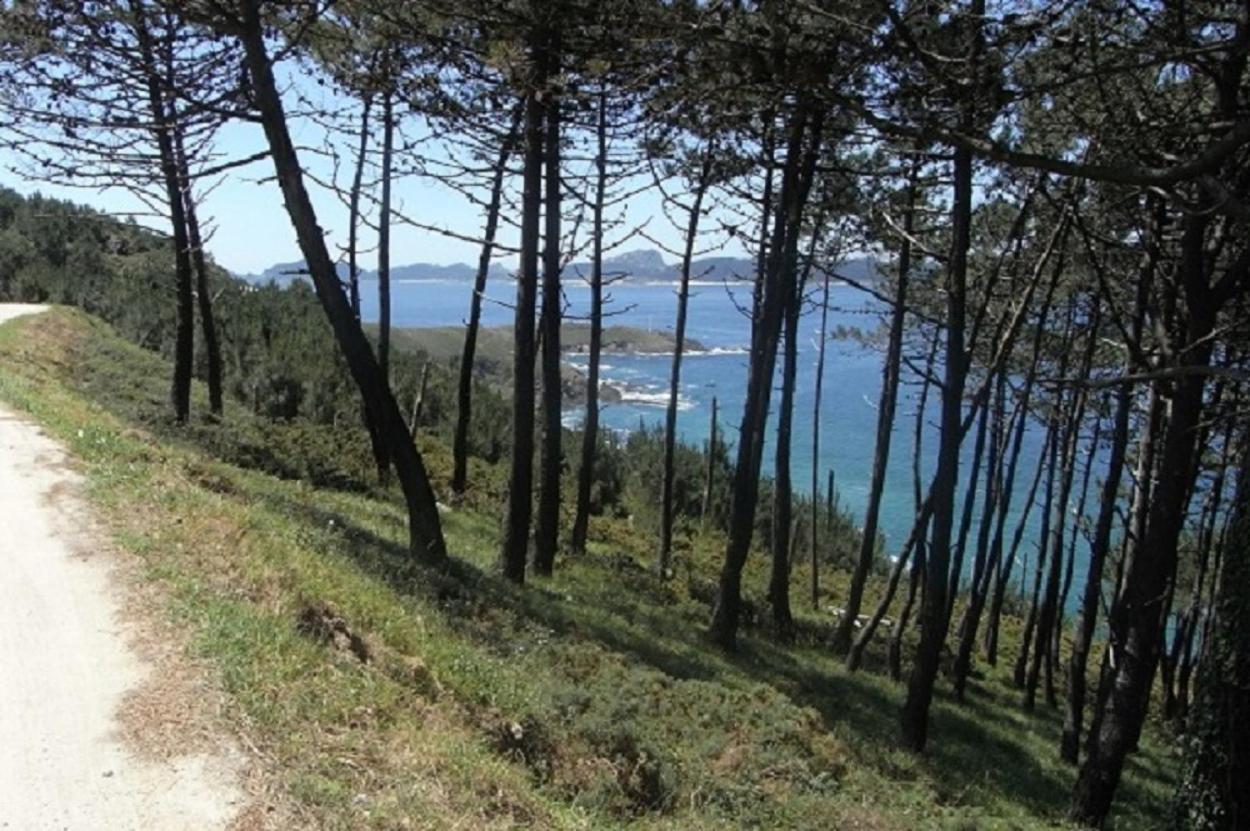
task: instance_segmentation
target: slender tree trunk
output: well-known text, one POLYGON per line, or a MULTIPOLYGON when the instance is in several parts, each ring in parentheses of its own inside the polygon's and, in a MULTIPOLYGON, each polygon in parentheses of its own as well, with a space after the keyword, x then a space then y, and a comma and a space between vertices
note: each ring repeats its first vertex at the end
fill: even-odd
POLYGON ((1042 509, 1041 528, 1038 538, 1035 571, 1029 611, 1026 618, 1021 644, 1013 672, 1013 683, 1016 687, 1024 688, 1032 654, 1034 635, 1037 628, 1042 589, 1051 537, 1051 523, 1055 498, 1055 483, 1063 442, 1057 416, 1052 418, 1048 427, 1049 438, 1047 443, 1046 480, 1042 509))
MULTIPOLYGON (((819 586, 819 525, 818 520, 819 498, 819 477, 822 397, 826 347, 828 337, 827 328, 831 274, 826 270, 824 274, 821 307, 821 317, 814 394, 812 428, 813 432, 811 464, 811 532, 810 536, 811 572, 811 602, 813 610, 818 608, 819 586)), ((832 500, 833 492, 831 480, 828 495, 832 500)), ((831 509, 828 520, 831 525, 833 518, 831 509)), ((828 473, 832 480, 833 470, 828 473)))
POLYGON ((716 396, 712 396, 709 433, 706 456, 706 465, 701 515, 701 524, 706 528, 707 519, 711 511, 714 488, 714 481, 718 427, 717 423, 718 409, 718 402, 716 396))
POLYGON ((1250 723, 1250 607, 1244 588, 1250 584, 1250 475, 1250 442, 1243 433, 1236 494, 1224 543, 1222 570, 1213 599, 1212 621, 1203 656, 1203 683, 1199 689, 1189 720, 1184 772, 1175 803, 1175 827, 1186 829, 1212 828, 1239 829, 1250 825, 1250 801, 1245 784, 1250 781, 1250 740, 1245 726, 1250 723))
POLYGON ((1109 454, 1107 473, 1102 486, 1099 510, 1090 544, 1086 578, 1081 605, 1074 632, 1072 652, 1069 659, 1068 682, 1064 724, 1061 742, 1061 758, 1073 764, 1077 763, 1086 695, 1088 656, 1096 624, 1106 560, 1110 549, 1111 535, 1119 494, 1119 487, 1127 449, 1129 421, 1132 403, 1130 387, 1123 385, 1115 391, 1116 405, 1109 454))
POLYGON ((664 445, 660 508, 660 532, 657 571, 661 578, 667 578, 671 571, 671 554, 674 520, 675 451, 681 368, 684 349, 691 269, 702 211, 703 199, 711 177, 713 148, 707 147, 701 164, 688 216, 677 297, 677 306, 674 333, 674 351, 671 366, 665 421, 664 445))
POLYGON ((246 0, 241 4, 243 21, 239 35, 243 44, 255 101, 268 142, 279 185, 319 299, 353 377, 365 401, 378 413, 407 505, 411 553, 427 563, 442 563, 447 556, 435 499, 421 456, 406 430, 403 417, 343 291, 303 182, 302 169, 286 125, 286 119, 264 40, 264 32, 257 0, 246 0))
POLYGON ((890 678, 897 683, 902 680, 902 656, 903 640, 909 624, 916 600, 926 572, 927 563, 926 540, 920 537, 916 542, 915 561, 910 573, 908 591, 905 601, 893 628, 887 652, 887 670, 890 678))
MULTIPOLYGON (((379 300, 378 361, 384 382, 389 386, 391 382, 390 373, 391 295, 390 286, 390 241, 393 151, 395 123, 392 94, 388 91, 382 98, 382 118, 381 199, 379 211, 377 287, 379 300)), ((374 449, 379 481, 385 483, 389 475, 390 461, 387 442, 383 440, 374 442, 374 449)))
MULTIPOLYGON (((1113 622, 1112 642, 1116 645, 1117 660, 1108 679, 1108 690, 1097 731, 1091 738, 1086 759, 1079 774, 1070 811, 1072 820, 1098 826, 1105 820, 1128 753, 1136 746, 1148 706, 1149 692, 1159 655, 1159 635, 1163 611, 1161 600, 1175 574, 1177 551, 1193 469, 1194 445, 1203 410, 1204 376, 1193 373, 1180 379, 1172 386, 1172 407, 1163 442, 1159 477, 1150 506, 1141 550, 1151 555, 1134 557, 1127 570, 1117 618, 1113 622)), ((1219 305, 1211 291, 1207 273, 1206 231, 1211 214, 1202 212, 1186 216, 1181 237, 1180 280, 1184 287, 1188 318, 1180 351, 1189 366, 1204 367, 1209 363, 1213 348, 1211 337, 1219 305)))
POLYGON ((467 487, 468 445, 472 414, 472 390, 475 371, 476 349, 480 325, 482 303, 486 288, 495 241, 508 163, 519 132, 524 109, 523 105, 515 108, 508 134, 502 140, 492 176, 491 191, 487 206, 484 233, 475 279, 468 320, 459 369, 457 398, 457 416, 453 440, 453 466, 452 489, 455 494, 462 495, 467 487))
POLYGON ((414 395, 412 411, 408 426, 410 434, 415 437, 421 418, 427 388, 430 366, 430 361, 428 360, 423 363, 416 391, 414 395))
POLYGON ((734 478, 729 537, 709 634, 712 641, 727 649, 735 647, 741 605, 741 578, 752 539, 766 424, 785 298, 792 292, 797 270, 797 249, 802 217, 814 174, 815 163, 820 147, 819 115, 812 119, 802 102, 793 118, 781 193, 780 206, 774 223, 773 244, 752 339, 752 349, 734 478))
POLYGON ((582 434, 581 460, 578 473, 577 498, 571 544, 571 549, 577 554, 585 551, 588 534, 591 495, 598 444, 599 400, 599 379, 602 344, 603 296, 603 217, 607 186, 607 94, 602 88, 599 95, 596 131, 597 149, 595 162, 596 170, 596 186, 592 222, 592 257, 590 283, 590 324, 585 413, 582 434))
POLYGON ((947 593, 946 615, 949 621, 952 616, 957 595, 963 580, 964 557, 977 497, 977 484, 980 479, 980 469, 984 460, 987 440, 990 407, 986 406, 982 408, 977 421, 977 429, 974 441, 972 462, 962 506, 960 523, 951 563, 950 584, 947 593))
POLYGON ((891 314, 890 331, 879 399, 873 467, 860 545, 845 604, 846 611, 835 632, 831 647, 836 653, 844 653, 849 647, 854 624, 859 614, 865 585, 875 556, 880 509, 886 478, 897 399, 911 262, 911 237, 913 232, 916 194, 915 168, 907 189, 907 210, 903 218, 904 232, 899 257, 894 302, 891 314))
POLYGON ((544 45, 536 41, 530 48, 535 59, 533 73, 525 101, 525 144, 523 174, 520 269, 517 275, 513 354, 512 448, 507 511, 504 522, 501 562, 504 576, 517 583, 524 582, 532 512, 535 401, 534 380, 535 316, 538 279, 539 223, 542 205, 543 109, 540 92, 547 82, 547 60, 544 45))
MULTIPOLYGON (((562 316, 560 278, 562 246, 561 233, 561 154, 560 150, 561 120, 559 96, 548 90, 545 95, 545 244, 543 257, 542 308, 540 320, 542 331, 542 412, 541 485, 535 529, 534 552, 534 570, 541 575, 551 575, 557 550, 560 519, 562 453, 562 391, 560 337, 560 325, 562 316)), ((559 35, 553 31, 550 35, 550 64, 552 75, 559 75, 559 35)))
MULTIPOLYGON (((904 746, 916 752, 924 751, 927 741, 930 705, 948 625, 946 610, 951 536, 962 432, 962 403, 968 360, 964 342, 967 298, 967 259, 970 242, 972 179, 972 155, 961 147, 954 152, 953 240, 946 282, 946 341, 939 445, 933 502, 933 526, 924 582, 925 600, 920 613, 920 639, 908 684, 908 692, 901 714, 901 735, 904 746)), ((971 15, 978 17, 984 13, 984 0, 974 0, 971 15)))
POLYGON ((206 379, 208 388, 211 416, 219 421, 223 412, 223 380, 221 348, 214 314, 208 264, 206 259, 188 161, 186 157, 183 132, 175 111, 171 105, 171 125, 184 202, 188 242, 196 280, 195 291, 199 314, 206 362, 206 379))
POLYGON ((814 257, 820 222, 812 235, 803 271, 786 303, 784 314, 785 346, 783 358, 781 398, 779 403, 774 472, 774 495, 769 598, 774 623, 781 641, 793 640, 794 624, 790 605, 791 541, 789 529, 793 521, 793 490, 791 470, 791 438, 794 410, 794 390, 797 374, 799 321, 803 295, 814 257))
POLYGON ((360 219, 360 201, 364 170, 367 162, 369 130, 369 118, 372 105, 372 96, 366 96, 362 103, 359 137, 355 169, 349 195, 348 251, 349 295, 351 308, 354 316, 359 322, 361 315, 361 308, 359 284, 359 245, 358 238, 360 219))
POLYGON ((171 387, 171 402, 177 422, 184 423, 189 419, 194 347, 194 307, 193 274, 185 212, 185 204, 173 138, 173 125, 170 115, 170 102, 166 101, 161 77, 143 8, 132 2, 136 34, 146 72, 147 91, 169 213, 175 258, 176 314, 174 369, 171 387))

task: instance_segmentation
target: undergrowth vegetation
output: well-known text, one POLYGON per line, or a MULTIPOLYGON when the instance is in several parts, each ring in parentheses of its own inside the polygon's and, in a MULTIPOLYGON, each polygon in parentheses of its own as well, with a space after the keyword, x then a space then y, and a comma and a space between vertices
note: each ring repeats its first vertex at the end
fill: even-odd
MULTIPOLYGON (((263 418, 234 403, 221 424, 173 425, 165 412, 167 365, 81 312, 60 309, 0 326, 0 400, 28 413, 81 459, 91 496, 119 545, 138 557, 228 694, 235 723, 267 763, 309 824, 330 828, 1028 828, 1060 825, 1074 774, 1056 756, 1059 716, 1045 707, 1025 716, 1008 679, 1018 626, 1005 623, 1001 664, 974 678, 967 704, 957 708, 940 699, 934 716, 945 739, 923 758, 896 749, 894 730, 901 689, 874 671, 851 674, 824 647, 833 605, 845 590, 846 575, 832 572, 819 610, 798 607, 802 636, 794 646, 779 646, 761 625, 750 628, 733 656, 705 644, 706 592, 724 543, 719 530, 688 527, 677 578, 660 582, 649 569, 654 539, 640 510, 594 516, 589 553, 563 561, 554 578, 519 588, 495 575, 502 470, 474 459, 475 493, 442 515, 453 563, 446 572, 417 567, 406 554, 403 507, 397 495, 371 485, 367 441, 358 423, 327 425, 263 418)), ((1113 828, 1152 827, 1170 796, 1172 762, 1153 731, 1133 760, 1113 828)), ((444 493, 451 457, 442 436, 423 434, 420 440, 439 493, 444 493)), ((747 578, 758 599, 767 580, 765 557, 757 551, 747 578)), ((868 669, 882 665, 882 654, 871 653, 868 669)), ((622 505, 635 498, 622 484, 622 505)))

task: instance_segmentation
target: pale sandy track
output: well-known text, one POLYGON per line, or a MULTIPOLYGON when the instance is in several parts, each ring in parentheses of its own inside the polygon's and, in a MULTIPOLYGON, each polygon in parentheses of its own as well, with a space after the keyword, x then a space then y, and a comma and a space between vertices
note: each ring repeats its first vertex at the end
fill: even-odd
MULTIPOLYGON (((69 469, 64 451, 28 420, 0 406, 0 829, 27 831, 208 831, 226 828, 242 806, 243 796, 238 784, 239 757, 225 738, 209 755, 140 756, 123 738, 119 708, 151 677, 154 667, 134 650, 133 617, 123 617, 123 592, 112 555, 95 541, 87 511, 76 495, 80 482, 69 469)), ((42 311, 41 307, 0 305, 0 323, 17 316, 42 311)))

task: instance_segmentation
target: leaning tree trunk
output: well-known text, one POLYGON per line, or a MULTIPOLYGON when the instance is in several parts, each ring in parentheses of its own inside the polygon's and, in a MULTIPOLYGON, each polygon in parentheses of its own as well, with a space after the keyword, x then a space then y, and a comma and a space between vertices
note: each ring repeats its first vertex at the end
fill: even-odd
POLYGON ((660 532, 657 571, 662 579, 667 577, 671 570, 671 553, 674 519, 675 451, 681 368, 685 341, 690 276, 704 196, 711 176, 713 148, 707 147, 700 167, 692 204, 689 210, 681 267, 674 334, 674 351, 671 366, 667 405, 666 409, 660 506, 660 532))
POLYGON ((1243 432, 1236 494, 1223 547, 1222 571, 1217 582, 1210 628, 1202 661, 1204 678, 1189 716, 1184 773, 1175 804, 1175 827, 1183 829, 1238 829, 1250 826, 1250 794, 1245 786, 1250 780, 1250 735, 1246 728, 1250 720, 1250 607, 1245 588, 1250 584, 1250 474, 1250 439, 1243 432))
POLYGON ((571 538, 571 549, 576 553, 584 553, 588 536, 591 496, 598 445, 599 405, 599 379, 602 345, 603 311, 603 218, 607 189, 607 93, 600 89, 596 130, 597 150, 595 162, 596 170, 596 185, 592 221, 592 256, 590 282, 590 324, 586 388, 585 415, 582 430, 582 443, 578 473, 576 509, 571 538))
POLYGON ((493 172, 490 196, 487 204, 485 225, 459 369, 457 396, 457 417, 453 439, 453 464, 452 491, 461 496, 467 487, 468 443, 472 414, 472 390, 483 297, 485 293, 497 230, 507 165, 520 127, 523 106, 515 109, 508 135, 503 138, 493 172))
POLYGON ((517 276, 513 351, 512 428, 512 447, 507 506, 504 523, 500 560, 504 576, 517 583, 524 582, 532 512, 535 395, 534 386, 535 313, 538 278, 539 223, 542 204, 543 110, 540 91, 547 78, 547 58, 542 43, 532 45, 535 60, 534 75, 525 102, 525 134, 520 251, 520 269, 517 276))
POLYGON ((421 457, 407 431, 403 416, 343 291, 303 181, 302 169, 287 126, 286 118, 265 44, 263 27, 258 0, 249 0, 242 4, 243 23, 240 32, 255 100, 283 197, 321 305, 363 399, 380 417, 379 426, 383 431, 406 502, 409 523, 410 551, 424 562, 442 563, 447 556, 435 497, 421 457))
MULTIPOLYGON (((533 556, 535 572, 544 576, 552 574, 558 543, 558 532, 560 520, 562 451, 562 384, 560 358, 560 326, 562 316, 560 278, 562 242, 561 238, 560 99, 548 89, 545 93, 545 208, 541 325, 542 333, 541 370, 542 378, 541 477, 533 556)), ((558 74, 558 37, 553 31, 549 40, 550 72, 558 74)))
MULTIPOLYGON (((1100 826, 1107 816, 1128 753, 1136 746, 1147 712, 1150 688, 1159 656, 1163 598, 1176 570, 1178 546, 1193 469, 1194 447, 1203 412, 1204 376, 1193 372, 1173 383, 1171 413, 1163 439, 1158 480, 1155 484, 1140 550, 1150 555, 1134 557, 1126 570, 1123 589, 1111 637, 1117 657, 1107 678, 1106 693, 1076 786, 1069 815, 1073 821, 1100 826)), ((1205 237, 1211 214, 1201 212, 1184 218, 1178 269, 1185 293, 1188 318, 1177 354, 1185 356, 1186 365, 1200 370, 1209 364, 1213 348, 1211 336, 1220 304, 1211 289, 1207 274, 1205 237)))
POLYGON ((908 186, 907 210, 904 216, 904 233, 899 256, 897 278, 879 402, 873 467, 859 550, 845 602, 845 612, 834 634, 832 647, 836 654, 844 653, 850 646, 852 632, 862 604, 863 591, 876 553, 877 532, 882 498, 884 492, 897 399, 911 262, 911 248, 916 192, 914 171, 908 186))
POLYGON ((1107 472, 1102 486, 1100 506, 1090 543, 1086 577, 1069 660, 1064 726, 1061 741, 1061 758, 1073 764, 1077 763, 1086 695, 1088 657, 1096 624, 1104 572, 1119 495, 1119 487, 1127 449, 1129 421, 1132 403, 1129 385, 1121 385, 1116 392, 1116 401, 1107 472))

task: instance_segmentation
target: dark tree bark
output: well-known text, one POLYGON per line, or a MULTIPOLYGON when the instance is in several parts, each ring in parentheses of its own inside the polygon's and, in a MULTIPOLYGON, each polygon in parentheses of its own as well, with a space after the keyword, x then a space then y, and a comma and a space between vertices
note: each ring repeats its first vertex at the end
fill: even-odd
POLYGON ((781 399, 779 403, 774 472, 774 493, 769 600, 774 624, 781 641, 791 641, 794 634, 794 623, 790 604, 791 550, 793 515, 793 488, 791 470, 791 438, 794 410, 794 396, 798 357, 798 329, 803 295, 814 257, 819 228, 817 222, 817 229, 813 234, 802 273, 786 302, 784 313, 785 346, 783 356, 781 399))
POLYGON ((172 130, 184 201, 188 243, 195 274, 195 290, 206 362, 206 379, 208 388, 211 417, 219 420, 223 414, 222 361, 220 342, 213 310, 213 302, 209 279, 209 272, 185 148, 183 134, 172 106, 172 130))
POLYGON ((707 147, 704 152, 693 194, 693 202, 689 208, 685 240, 681 265, 674 333, 674 352, 670 370, 669 395, 666 409, 660 509, 660 532, 657 571, 661 578, 666 578, 671 570, 671 551, 674 521, 673 507, 675 476, 674 465, 681 368, 684 349, 691 269, 702 211, 702 203, 711 177, 713 148, 707 147))
MULTIPOLYGON (((541 369, 542 383, 541 483, 534 539, 534 565, 536 573, 546 576, 552 573, 557 550, 561 500, 562 444, 562 382, 560 366, 560 325, 562 317, 560 279, 562 245, 561 234, 561 158, 560 145, 561 127, 560 98, 549 89, 545 93, 545 177, 544 236, 541 325, 542 333, 541 369)), ((558 34, 554 31, 549 34, 549 70, 554 76, 559 74, 558 56, 560 47, 558 34)))
MULTIPOLYGON (((938 455, 933 497, 933 526, 924 582, 925 600, 919 616, 920 639, 908 684, 908 692, 901 714, 901 736, 904 747, 917 752, 923 751, 927 742, 930 704, 948 624, 946 605, 955 490, 958 479, 959 451, 962 438, 962 403, 968 359, 964 344, 967 295, 967 259, 970 241, 972 178, 972 158, 968 151, 959 148, 954 155, 953 239, 946 281, 946 341, 938 455)), ((983 8, 983 0, 974 0, 973 6, 983 8)))
MULTIPOLYGON (((822 401, 826 346, 828 340, 827 325, 831 276, 826 269, 823 280, 818 352, 814 390, 813 416, 812 427, 813 432, 811 464, 811 490, 812 496, 810 521, 811 525, 810 536, 811 574, 810 590, 812 608, 817 610, 819 598, 819 524, 818 520, 819 506, 819 478, 822 401)), ((830 502, 828 521, 832 525, 833 517, 832 505, 833 497, 833 471, 829 470, 830 481, 827 496, 830 502)))
MULTIPOLYGON (((1053 706, 1057 705, 1053 683, 1053 663, 1056 656, 1054 635, 1061 610, 1060 595, 1066 538, 1066 525, 1078 451, 1080 447, 1080 428, 1084 420, 1086 397, 1085 390, 1072 390, 1064 431, 1063 460, 1053 520, 1052 547, 1047 575, 1046 589, 1039 612, 1033 660, 1026 678, 1024 704, 1025 712, 1032 711, 1035 705, 1040 665, 1044 659, 1047 663, 1046 699, 1053 706)), ((1078 377, 1088 377, 1099 332, 1100 316, 1096 310, 1088 322, 1089 331, 1078 369, 1078 377)), ((1066 368, 1061 361, 1061 373, 1066 374, 1066 368)))
MULTIPOLYGON (((863 653, 893 601, 902 574, 911 556, 913 548, 922 547, 931 514, 931 504, 922 494, 921 460, 925 419, 934 368, 940 343, 940 331, 935 329, 930 341, 924 371, 921 378, 921 387, 913 429, 912 477, 914 505, 916 516, 910 535, 900 552, 888 578, 886 590, 876 609, 847 652, 846 665, 849 671, 856 671, 862 662, 863 653)), ((919 578, 920 571, 913 567, 909 581, 919 578)), ((909 584, 909 596, 913 593, 909 584)))
POLYGON ((507 167, 520 128, 524 107, 519 105, 514 111, 509 131, 502 141, 492 176, 490 196, 487 204, 485 225, 459 369, 457 393, 457 417, 453 439, 453 466, 452 489, 455 494, 462 495, 467 487, 468 442, 472 416, 472 392, 477 341, 480 325, 482 302, 485 293, 494 246, 507 167))
POLYGON ((1055 481, 1064 446, 1062 432, 1058 423, 1058 417, 1054 416, 1049 422, 1046 463, 1046 483, 1043 497, 1041 525, 1038 539, 1034 578, 1030 604, 1016 662, 1013 669, 1013 684, 1022 689, 1026 681, 1040 609, 1043 583, 1046 572, 1046 565, 1051 543, 1051 524, 1055 499, 1055 481))
POLYGON ((752 347, 734 478, 729 537, 709 634, 710 640, 729 650, 735 646, 741 607, 741 578, 753 536, 764 436, 785 298, 792 292, 797 270, 798 245, 802 216, 813 178, 816 159, 820 148, 820 119, 809 114, 806 104, 801 104, 792 119, 779 206, 774 223, 772 248, 752 336, 752 347))
POLYGON ((1250 583, 1250 475, 1250 440, 1243 433, 1235 499, 1231 509, 1231 519, 1223 544, 1222 572, 1215 587, 1213 615, 1203 659, 1203 680, 1189 717, 1184 772, 1175 804, 1173 826, 1179 829, 1239 829, 1250 825, 1250 796, 1245 785, 1250 779, 1250 694, 1250 603, 1245 590, 1250 583))
POLYGON ((348 259, 349 295, 350 305, 354 316, 359 322, 361 303, 360 299, 359 278, 360 271, 358 262, 359 246, 360 202, 364 170, 367 162, 369 131, 369 119, 372 103, 371 96, 365 96, 362 106, 356 162, 353 178, 349 193, 348 242, 348 259))
POLYGON ((1129 385, 1120 385, 1115 394, 1116 404, 1109 453, 1107 473, 1102 485, 1099 509, 1090 544, 1086 578, 1081 605, 1074 632, 1072 652, 1069 658, 1068 683, 1064 724, 1061 742, 1061 758, 1073 764, 1077 763, 1086 695, 1088 657, 1096 624, 1106 561, 1110 549, 1111 535, 1119 494, 1119 487, 1127 449, 1129 421, 1132 403, 1129 385))
POLYGON ((709 430, 709 437, 707 445, 705 474, 701 514, 701 524, 706 528, 707 519, 712 509, 718 426, 717 422, 718 414, 718 403, 717 396, 712 397, 709 430))
MULTIPOLYGON (((383 380, 389 386, 391 382, 390 375, 391 295, 390 286, 390 247, 392 184, 395 120, 393 110, 393 95, 388 91, 382 98, 381 196, 379 210, 377 287, 379 303, 378 344, 378 361, 383 380)), ((385 483, 389 475, 390 463, 388 444, 382 436, 380 430, 373 430, 378 439, 373 442, 373 446, 379 481, 385 483)), ((376 424, 376 419, 367 414, 368 421, 376 424)))
POLYGON ((524 582, 532 512, 535 399, 534 383, 535 317, 538 275, 539 225, 542 202, 543 127, 544 117, 540 91, 546 85, 548 71, 544 45, 536 37, 531 49, 535 59, 525 101, 525 146, 523 168, 520 269, 517 275, 513 353, 512 449, 507 511, 504 522, 501 562, 504 576, 517 583, 524 582))
MULTIPOLYGON (((1111 626, 1117 659, 1108 677, 1106 695, 1097 729, 1092 735, 1076 786, 1069 816, 1075 821, 1097 826, 1105 821, 1128 753, 1136 746, 1146 714, 1150 689, 1159 656, 1159 638, 1167 585, 1174 577, 1179 541, 1193 469, 1194 448, 1203 410, 1204 376, 1193 374, 1178 379, 1171 388, 1171 413, 1163 439, 1159 476, 1149 507, 1142 547, 1150 556, 1136 556, 1127 568, 1118 613, 1111 626)), ((1189 366, 1207 367, 1213 348, 1211 336, 1220 304, 1212 292, 1207 273, 1206 231, 1211 221, 1209 213, 1187 215, 1183 222, 1179 271, 1187 308, 1181 352, 1189 366)))
MULTIPOLYGON (((862 604, 863 591, 875 556, 880 509, 887 472, 897 399, 911 262, 911 239, 913 234, 916 193, 914 168, 907 192, 907 209, 903 218, 904 233, 900 249, 894 301, 879 401, 873 466, 860 545, 845 604, 845 613, 836 629, 832 642, 833 651, 840 654, 849 648, 854 625, 862 604)), ((823 362, 823 342, 821 356, 823 362)))
POLYGON ((194 305, 193 272, 180 173, 173 139, 174 127, 154 49, 143 8, 139 5, 131 3, 136 34, 145 70, 148 102, 152 118, 169 212, 175 258, 176 314, 174 369, 171 387, 171 401, 176 421, 183 424, 189 419, 194 347, 194 305))
POLYGON ((377 413, 405 498, 409 522, 410 552, 426 563, 443 563, 447 556, 434 494, 422 460, 408 432, 398 406, 343 291, 303 181, 302 170, 289 131, 265 42, 258 0, 246 0, 241 5, 242 20, 238 32, 244 48, 254 99, 268 142, 279 185, 320 303, 363 399, 377 413))
POLYGON ((603 217, 607 191, 607 93, 601 89, 599 97, 596 130, 597 151, 595 160, 596 180, 592 222, 592 253, 590 283, 590 324, 586 389, 585 415, 582 430, 582 443, 578 475, 576 508, 570 548, 577 554, 585 551, 589 525, 591 494, 598 443, 599 403, 599 380, 602 346, 603 310, 603 217))

